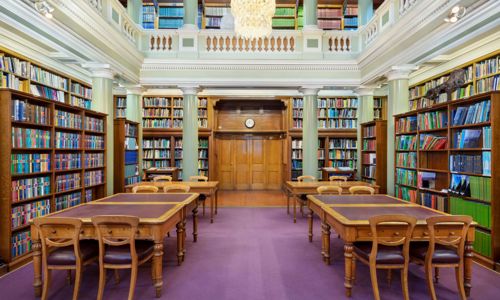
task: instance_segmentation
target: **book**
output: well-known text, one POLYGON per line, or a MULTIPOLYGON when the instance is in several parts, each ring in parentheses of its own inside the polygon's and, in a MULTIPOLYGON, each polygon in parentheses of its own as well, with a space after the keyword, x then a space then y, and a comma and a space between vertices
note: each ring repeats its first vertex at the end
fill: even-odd
POLYGON ((459 130, 453 133, 454 138, 454 142, 453 147, 457 149, 475 148, 479 148, 482 140, 481 141, 481 136, 482 130, 480 129, 462 129, 464 130, 459 130))

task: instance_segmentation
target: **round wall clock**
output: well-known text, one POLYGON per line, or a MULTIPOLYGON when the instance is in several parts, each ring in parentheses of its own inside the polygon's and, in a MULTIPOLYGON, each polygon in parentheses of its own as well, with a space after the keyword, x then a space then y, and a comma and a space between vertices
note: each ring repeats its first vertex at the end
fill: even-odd
POLYGON ((245 126, 248 128, 253 128, 255 125, 255 121, 253 119, 249 118, 245 120, 245 126))

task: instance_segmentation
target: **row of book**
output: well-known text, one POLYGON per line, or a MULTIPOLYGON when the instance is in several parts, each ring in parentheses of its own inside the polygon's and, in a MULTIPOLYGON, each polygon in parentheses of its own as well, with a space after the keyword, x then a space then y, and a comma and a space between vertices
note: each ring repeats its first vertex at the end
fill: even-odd
POLYGON ((417 186, 420 188, 432 189, 436 189, 436 178, 437 176, 435 172, 425 172, 419 171, 417 175, 417 186))
POLYGON ((207 128, 208 126, 208 120, 206 119, 198 119, 198 127, 201 128, 207 128))
POLYGON ((417 162, 417 153, 415 152, 406 152, 404 153, 397 153, 396 156, 396 165, 397 167, 416 168, 417 162))
POLYGON ((50 148, 51 144, 50 131, 38 129, 24 128, 16 127, 12 127, 11 133, 12 141, 12 148, 28 148, 35 149, 46 148, 50 148))
POLYGON ((208 169, 209 167, 208 161, 206 160, 198 160, 198 169, 208 169))
POLYGON ((447 143, 448 139, 447 137, 437 136, 429 134, 424 134, 420 135, 420 149, 423 150, 439 150, 446 149, 447 147, 447 143))
POLYGON ((74 192, 68 194, 62 195, 55 198, 55 211, 59 211, 64 209, 78 205, 81 203, 81 192, 74 192))
POLYGON ((128 150, 136 150, 140 147, 138 147, 137 139, 134 137, 126 137, 124 142, 125 144, 125 149, 128 150))
POLYGON ((0 88, 8 88, 30 93, 30 90, 29 81, 25 80, 23 80, 12 74, 6 73, 0 71, 0 88))
POLYGON ((171 102, 171 98, 163 97, 144 97, 143 100, 144 107, 151 107, 155 108, 160 107, 169 107, 172 105, 171 102))
POLYGON ((416 203, 417 197, 417 191, 416 189, 404 186, 401 186, 396 184, 395 189, 395 191, 396 197, 413 203, 416 203))
POLYGON ((142 113, 143 117, 170 117, 170 111, 172 111, 168 108, 143 108, 143 112, 142 113))
POLYGON ((340 18, 343 16, 341 8, 318 8, 317 11, 317 17, 320 18, 340 18))
POLYGON ((399 136, 396 136, 396 150, 401 150, 405 151, 412 150, 416 150, 416 148, 417 142, 416 144, 417 139, 415 135, 403 135, 399 136))
POLYGON ((198 147, 201 148, 208 148, 209 146, 209 140, 206 138, 200 138, 198 141, 198 147))
POLYGON ((173 120, 169 119, 143 119, 143 127, 146 128, 182 128, 183 123, 181 119, 177 119, 173 120))
POLYGON ((143 139, 143 149, 162 148, 170 148, 170 139, 166 138, 146 139, 147 138, 143 139))
POLYGON ((183 153, 182 149, 175 149, 174 152, 174 158, 177 159, 182 159, 183 157, 183 153))
POLYGON ((76 133, 60 132, 55 131, 55 148, 62 149, 77 149, 81 148, 81 135, 76 133))
POLYGON ((104 153, 85 153, 85 166, 86 168, 90 168, 103 167, 104 165, 104 153))
POLYGON ((492 255, 491 238, 491 234, 487 232, 485 232, 481 230, 476 229, 475 232, 475 239, 473 245, 473 250, 477 252, 486 257, 491 257, 492 255))
POLYGON ((125 185, 130 185, 135 184, 140 182, 141 180, 140 176, 132 176, 130 177, 126 177, 125 180, 125 185))
POLYGON ((30 224, 29 223, 32 219, 46 215, 50 213, 50 200, 42 200, 29 203, 22 205, 15 206, 11 208, 11 228, 14 229, 30 224))
POLYGON ((88 99, 92 99, 92 88, 89 88, 82 85, 78 83, 72 82, 71 87, 71 92, 80 96, 88 99))
POLYGON ((183 117, 183 109, 173 109, 173 117, 183 117))
POLYGON ((282 27, 289 27, 294 29, 295 27, 295 19, 289 18, 283 19, 285 18, 273 18, 272 21, 272 26, 273 28, 282 27))
POLYGON ((467 197, 489 202, 491 201, 491 178, 487 177, 473 176, 466 175, 452 174, 451 179, 449 191, 450 194, 467 197))
POLYGON ((464 129, 462 130, 458 130, 453 133, 453 147, 457 149, 476 148, 480 148, 482 140, 481 137, 482 129, 464 129))
POLYGON ((222 16, 230 11, 230 8, 228 7, 211 7, 205 6, 205 15, 212 16, 222 16))
POLYGON ((375 178, 376 174, 376 167, 374 166, 363 166, 362 169, 362 174, 363 176, 371 178, 375 178))
POLYGON ((403 118, 399 118, 397 122, 395 124, 396 127, 395 132, 397 133, 401 133, 412 132, 417 130, 418 121, 417 116, 408 116, 403 118))
POLYGON ((84 145, 86 149, 104 149, 104 145, 105 141, 103 136, 85 135, 84 141, 84 145))
POLYGON ((399 184, 415 187, 417 186, 417 172, 412 170, 396 168, 396 174, 397 180, 395 181, 399 184))
POLYGON ((356 5, 345 5, 344 8, 344 15, 348 15, 350 16, 354 15, 358 15, 358 6, 356 5))
POLYGON ((337 149, 335 150, 330 150, 329 153, 329 158, 332 159, 357 159, 357 151, 355 150, 341 150, 337 149))
POLYGON ((94 171, 86 171, 84 177, 84 182, 85 186, 92 186, 104 183, 104 171, 102 170, 96 170, 94 171))
MULTIPOLYGON (((335 108, 339 109, 344 108, 358 108, 358 106, 359 102, 357 98, 319 98, 317 101, 317 107, 320 108, 335 108)), ((299 102, 301 105, 296 107, 301 107, 303 106, 303 102, 299 102)))
POLYGON ((82 127, 82 116, 77 114, 72 113, 65 111, 60 110, 56 110, 55 112, 54 121, 56 126, 77 129, 81 129, 82 127))
POLYGON ((138 176, 139 174, 139 170, 138 165, 134 164, 130 165, 125 165, 124 172, 125 178, 129 178, 134 176, 138 176))
POLYGON ((331 108, 325 109, 327 108, 321 108, 317 110, 317 116, 321 118, 327 118, 325 117, 332 118, 356 118, 357 116, 357 109, 353 108, 331 108))
POLYGON ((74 106, 81 107, 87 109, 91 109, 91 105, 92 103, 91 99, 86 99, 74 96, 71 96, 69 104, 74 106))
POLYGON ((490 77, 479 80, 476 82, 476 86, 478 93, 483 93, 491 91, 496 91, 500 90, 500 75, 495 75, 494 77, 490 77))
POLYGON ((116 98, 115 107, 115 114, 116 118, 125 118, 126 116, 126 97, 118 97, 116 98))
POLYGON ((358 25, 358 18, 356 17, 345 17, 344 20, 344 27, 357 27, 358 25))
POLYGON ((303 120, 301 119, 293 119, 293 123, 292 121, 293 125, 292 123, 293 128, 302 128, 303 126, 303 120))
POLYGON ((350 138, 342 139, 336 138, 334 139, 330 139, 329 142, 329 149, 356 149, 357 147, 357 140, 355 139, 348 139, 350 138))
POLYGON ((159 16, 162 17, 183 17, 184 15, 184 8, 182 7, 164 7, 160 6, 159 9, 159 16))
POLYGON ((81 167, 81 153, 56 153, 54 159, 55 169, 58 170, 63 170, 80 169, 81 167))
POLYGON ((52 88, 34 84, 30 84, 30 93, 34 95, 35 96, 42 97, 59 102, 65 102, 65 95, 64 91, 58 90, 52 88))
POLYGON ((452 120, 453 120, 452 124, 455 126, 470 124, 474 124, 488 122, 490 121, 491 100, 486 100, 474 104, 469 106, 460 106, 452 111, 452 120))
POLYGON ((205 118, 209 117, 208 116, 208 112, 207 109, 198 109, 198 117, 205 118))
POLYGON ((208 149, 199 149, 198 151, 199 155, 198 153, 198 158, 200 158, 207 159, 208 157, 208 149))
POLYGON ((341 20, 333 19, 319 19, 318 21, 317 19, 317 24, 318 28, 323 29, 331 29, 340 30, 342 26, 342 22, 341 20))
POLYGON ((376 153, 363 153, 362 156, 362 163, 364 164, 368 164, 375 165, 376 163, 376 153))
POLYGON ((353 129, 357 128, 357 120, 355 119, 330 119, 326 120, 318 120, 318 128, 323 129, 353 129))
POLYGON ((351 159, 353 160, 330 160, 328 163, 328 167, 343 168, 357 169, 357 163, 355 159, 351 159))
POLYGON ((294 170, 302 170, 303 166, 303 164, 301 160, 292 160, 291 163, 291 169, 294 170))
POLYGON ((102 119, 86 116, 85 119, 85 130, 100 132, 104 132, 104 120, 102 119))
POLYGON ((376 140, 363 140, 363 147, 362 149, 366 151, 375 151, 376 147, 376 140))
POLYGON ((295 8, 291 7, 276 7, 274 16, 290 16, 294 17, 295 15, 295 8))
POLYGON ((32 104, 25 100, 21 100, 14 99, 12 100, 11 117, 12 121, 27 122, 39 124, 43 124, 48 125, 50 121, 50 111, 49 107, 32 104))
POLYGON ((367 138, 368 137, 374 137, 375 135, 375 131, 376 127, 374 126, 367 126, 363 128, 363 137, 367 138))
POLYGON ((430 208, 445 212, 447 211, 447 197, 425 192, 420 192, 420 202, 419 204, 430 208))
POLYGON ((129 137, 134 137, 138 135, 138 126, 133 124, 127 123, 125 123, 125 135, 129 137))
POLYGON ((318 159, 323 160, 325 159, 325 150, 323 149, 318 149, 318 159))
POLYGON ((159 29, 176 29, 182 27, 184 23, 183 24, 183 19, 176 19, 160 18, 159 21, 159 29))
POLYGON ((29 68, 29 63, 26 61, 21 60, 15 57, 7 56, 6 57, 4 53, 0 53, 0 70, 4 70, 26 78, 30 76, 28 76, 29 68))
POLYGON ((51 158, 50 154, 31 153, 29 154, 11 154, 11 174, 26 174, 42 172, 49 172, 51 169, 51 158))
POLYGON ((155 150, 145 150, 143 154, 143 155, 145 159, 170 159, 170 150, 166 149, 159 149, 155 150))
POLYGON ((418 119, 418 124, 419 130, 430 130, 439 128, 443 128, 447 127, 448 123, 448 118, 447 111, 434 111, 430 112, 426 112, 422 114, 419 114, 418 119))
POLYGON ((76 189, 81 187, 81 173, 77 173, 65 174, 56 176, 55 182, 56 188, 56 192, 62 192, 64 191, 76 189))
POLYGON ((484 60, 480 62, 476 63, 476 78, 478 78, 498 73, 499 71, 499 64, 500 56, 497 56, 492 58, 484 60))
POLYGON ((30 79, 39 83, 50 86, 57 89, 68 90, 68 79, 60 76, 34 65, 30 65, 30 79))
POLYGON ((15 258, 32 251, 31 231, 28 228, 28 230, 19 232, 18 233, 14 233, 11 238, 11 254, 12 258, 15 258))
POLYGON ((132 164, 137 163, 139 159, 138 158, 138 151, 125 151, 125 164, 132 164))
POLYGON ((17 202, 29 199, 43 196, 47 195, 51 193, 50 182, 50 176, 43 176, 45 177, 40 177, 26 178, 12 181, 12 201, 17 202))
POLYGON ((459 172, 479 174, 490 175, 491 173, 491 158, 490 156, 491 152, 484 152, 481 154, 454 154, 450 155, 449 163, 451 172, 459 172))
POLYGON ((454 215, 468 215, 472 217, 479 225, 485 228, 491 228, 491 205, 467 200, 459 197, 450 197, 450 213, 454 215))
POLYGON ((461 87, 457 89, 451 93, 451 99, 452 101, 469 97, 474 95, 474 87, 472 83, 470 83, 470 84, 464 87, 461 87))

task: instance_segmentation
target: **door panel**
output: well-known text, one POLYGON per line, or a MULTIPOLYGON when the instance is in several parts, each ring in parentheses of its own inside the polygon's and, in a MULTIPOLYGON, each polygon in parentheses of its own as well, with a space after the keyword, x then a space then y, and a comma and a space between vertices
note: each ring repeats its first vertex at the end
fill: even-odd
POLYGON ((233 189, 234 184, 233 177, 233 141, 229 139, 217 139, 217 160, 218 178, 219 184, 221 189, 233 189))
POLYGON ((235 163, 233 171, 235 180, 235 190, 246 190, 250 189, 251 185, 251 181, 250 162, 251 159, 249 151, 249 140, 235 139, 237 140, 233 140, 234 150, 233 154, 235 163))
POLYGON ((282 158, 282 154, 283 140, 266 140, 265 150, 266 158, 265 167, 266 165, 266 177, 267 189, 279 190, 281 187, 282 173, 281 162, 282 158))
POLYGON ((250 140, 251 144, 252 154, 251 152, 252 161, 251 159, 252 180, 251 184, 253 190, 266 189, 265 158, 265 143, 266 141, 262 139, 256 140, 250 140))

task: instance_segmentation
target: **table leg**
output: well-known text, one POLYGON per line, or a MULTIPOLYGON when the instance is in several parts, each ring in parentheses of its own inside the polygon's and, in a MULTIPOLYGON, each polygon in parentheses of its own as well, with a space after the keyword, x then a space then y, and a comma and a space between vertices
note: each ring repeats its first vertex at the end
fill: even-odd
POLYGON ((156 292, 156 298, 160 298, 161 297, 163 281, 162 278, 162 271, 163 249, 163 241, 162 239, 158 241, 155 241, 154 250, 153 260, 154 284, 156 292))
POLYGON ((352 293, 352 272, 353 254, 352 256, 353 248, 353 244, 349 242, 346 242, 344 246, 345 268, 345 280, 344 284, 345 288, 345 292, 347 297, 351 297, 352 293))
POLYGON ((41 241, 38 239, 32 241, 33 256, 34 276, 34 280, 33 284, 35 295, 35 297, 40 297, 42 292, 42 277, 41 272, 42 268, 41 249, 41 241))
POLYGON ((216 197, 215 195, 215 215, 219 214, 218 213, 218 189, 215 193, 216 197))
POLYGON ((185 248, 186 242, 187 232, 186 228, 187 222, 187 218, 184 218, 183 222, 182 223, 182 227, 183 233, 182 238, 183 236, 182 243, 182 261, 184 261, 186 253, 186 246, 185 248))
POLYGON ((322 251, 323 257, 323 261, 324 259, 325 264, 330 265, 331 261, 330 250, 330 242, 331 226, 324 222, 322 222, 322 245, 323 253, 322 251))
POLYGON ((294 223, 296 223, 296 209, 297 201, 295 197, 293 199, 293 213, 294 223))
POLYGON ((198 205, 196 205, 192 212, 193 218, 193 241, 196 242, 197 242, 197 238, 198 234, 197 231, 198 223, 198 219, 197 215, 198 211, 198 205))
POLYGON ((181 265, 182 263, 183 250, 182 246, 183 248, 182 242, 183 244, 183 238, 184 232, 183 234, 182 222, 184 221, 180 220, 176 225, 177 243, 177 251, 178 265, 181 265))
POLYGON ((287 213, 289 216, 290 212, 290 195, 287 191, 287 213))
POLYGON ((467 298, 468 296, 469 298, 472 285, 471 284, 472 272, 473 250, 473 243, 469 241, 466 241, 465 247, 464 260, 464 287, 466 294, 467 298))
POLYGON ((309 241, 310 242, 314 241, 313 240, 313 212, 309 207, 308 215, 309 235, 308 233, 309 241))
POLYGON ((210 197, 210 222, 213 223, 214 221, 214 208, 216 201, 215 197, 210 197))

